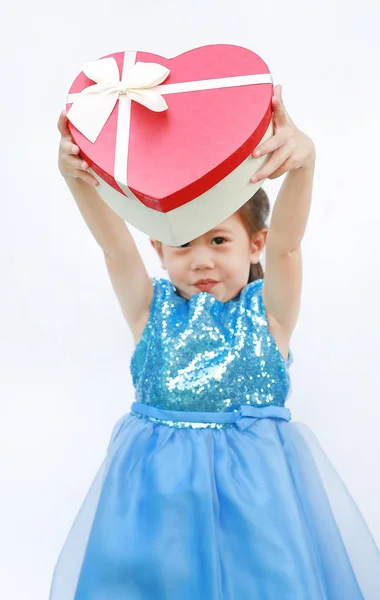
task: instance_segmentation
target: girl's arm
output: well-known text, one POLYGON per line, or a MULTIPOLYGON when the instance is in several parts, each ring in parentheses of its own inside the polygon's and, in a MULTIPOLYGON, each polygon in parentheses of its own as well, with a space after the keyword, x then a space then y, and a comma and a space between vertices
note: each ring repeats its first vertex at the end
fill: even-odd
POLYGON ((259 173, 255 174, 251 181, 259 181, 268 177, 273 179, 287 173, 275 203, 267 236, 263 300, 273 329, 280 330, 279 336, 284 338, 284 346, 293 332, 299 315, 302 283, 302 268, 301 243, 306 228, 311 206, 315 160, 315 149, 312 140, 298 129, 290 118, 284 106, 281 93, 281 86, 276 86, 273 100, 274 118, 274 136, 254 152, 254 156, 260 156, 269 153, 273 153, 270 159, 259 173))
POLYGON ((299 315, 301 304, 302 280, 302 264, 301 243, 307 224, 311 204, 314 167, 314 161, 308 166, 288 172, 276 200, 267 237, 265 272, 263 292, 263 300, 270 315, 282 329, 289 340, 296 325, 299 315))
POLYGON ((86 170, 90 167, 79 157, 79 148, 73 142, 68 128, 66 115, 62 113, 58 122, 58 128, 61 134, 61 139, 59 153, 59 169, 65 180, 88 227, 104 254, 105 261, 112 285, 124 316, 137 342, 147 318, 152 297, 152 285, 144 264, 133 238, 124 220, 115 213, 101 198, 96 190, 97 180, 86 170))

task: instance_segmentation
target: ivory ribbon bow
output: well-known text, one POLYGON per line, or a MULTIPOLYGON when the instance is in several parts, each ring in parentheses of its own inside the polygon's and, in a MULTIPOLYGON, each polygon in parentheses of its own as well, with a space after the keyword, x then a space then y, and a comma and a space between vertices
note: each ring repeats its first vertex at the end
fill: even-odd
POLYGON ((141 104, 154 112, 161 112, 167 110, 168 106, 165 100, 155 88, 159 85, 168 77, 170 70, 160 64, 139 62, 130 66, 126 73, 125 77, 120 80, 118 67, 114 58, 111 57, 87 63, 81 67, 86 76, 97 83, 89 86, 76 95, 74 103, 68 112, 68 117, 71 123, 90 141, 94 143, 112 112, 120 96, 124 96, 141 104))

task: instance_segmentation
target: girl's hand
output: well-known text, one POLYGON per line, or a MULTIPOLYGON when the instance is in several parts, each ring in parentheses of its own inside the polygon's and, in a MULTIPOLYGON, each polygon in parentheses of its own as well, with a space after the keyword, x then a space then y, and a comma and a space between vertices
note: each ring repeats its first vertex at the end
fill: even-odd
POLYGON ((288 171, 314 164, 315 158, 315 148, 311 139, 296 127, 287 112, 284 105, 282 97, 282 86, 276 86, 274 92, 272 103, 274 113, 273 117, 274 127, 274 135, 268 140, 254 150, 253 155, 256 158, 273 152, 273 154, 263 167, 252 176, 251 181, 252 183, 268 179, 274 179, 282 175, 288 171))
POLYGON ((86 161, 82 160, 79 155, 80 150, 78 146, 74 144, 67 124, 67 119, 66 112, 62 111, 58 121, 58 129, 61 134, 58 162, 59 169, 64 178, 79 178, 84 181, 93 186, 97 186, 100 184, 95 177, 88 172, 89 166, 86 161))

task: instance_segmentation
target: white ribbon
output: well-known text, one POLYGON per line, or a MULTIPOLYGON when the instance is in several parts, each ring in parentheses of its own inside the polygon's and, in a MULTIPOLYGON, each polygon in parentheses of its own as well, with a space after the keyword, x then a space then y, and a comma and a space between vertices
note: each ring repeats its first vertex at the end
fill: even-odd
POLYGON ((119 77, 119 71, 116 61, 112 56, 98 61, 89 62, 82 66, 82 70, 87 77, 97 83, 86 88, 80 93, 75 95, 74 103, 68 112, 68 117, 71 123, 90 141, 94 143, 112 112, 118 100, 123 96, 129 101, 133 100, 156 112, 166 111, 168 107, 165 100, 156 90, 152 90, 166 79, 171 71, 159 64, 138 62, 132 65, 124 74, 121 81, 119 77))
POLYGON ((118 67, 115 59, 111 57, 87 63, 81 68, 85 75, 96 83, 77 93, 69 94, 66 102, 73 103, 67 114, 69 121, 90 141, 94 143, 108 120, 118 100, 119 101, 118 120, 116 136, 114 179, 126 195, 139 201, 127 185, 127 175, 131 106, 133 100, 156 112, 166 111, 169 107, 161 94, 167 94, 260 84, 272 84, 271 74, 256 74, 170 84, 162 84, 171 72, 161 64, 136 62, 136 52, 126 52, 124 56, 123 72, 120 80, 118 67))

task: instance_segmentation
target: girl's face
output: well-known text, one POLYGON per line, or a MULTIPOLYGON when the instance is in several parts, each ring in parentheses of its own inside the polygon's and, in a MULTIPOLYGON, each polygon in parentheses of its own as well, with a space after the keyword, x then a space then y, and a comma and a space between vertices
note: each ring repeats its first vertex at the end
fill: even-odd
POLYGON ((258 262, 266 241, 267 230, 263 229, 256 233, 250 239, 239 214, 235 213, 221 224, 192 241, 180 247, 171 246, 152 240, 151 241, 161 260, 162 267, 167 270, 171 281, 181 296, 187 299, 202 291, 206 291, 221 301, 225 302, 237 296, 248 282, 250 265, 258 262), (211 280, 215 282, 213 286, 197 285, 204 280, 211 280))

